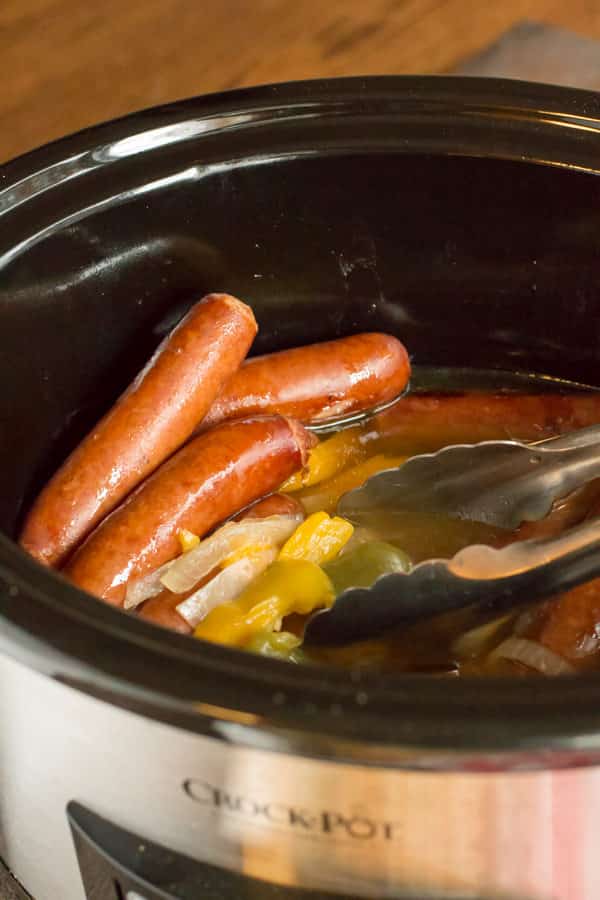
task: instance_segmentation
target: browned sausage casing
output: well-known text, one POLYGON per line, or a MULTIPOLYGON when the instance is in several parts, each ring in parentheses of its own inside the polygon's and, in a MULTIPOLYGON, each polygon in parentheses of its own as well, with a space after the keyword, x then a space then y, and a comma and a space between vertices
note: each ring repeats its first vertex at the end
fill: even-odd
POLYGON ((399 396, 407 384, 410 373, 410 363, 404 346, 393 336, 377 333, 364 333, 341 339, 279 352, 247 360, 227 384, 211 408, 201 427, 206 427, 228 419, 257 414, 278 412, 295 418, 305 423, 312 423, 366 410, 399 396))
POLYGON ((165 588, 161 593, 147 600, 141 607, 139 611, 139 617, 169 630, 188 635, 192 633, 193 629, 177 611, 176 607, 190 594, 201 587, 201 582, 188 594, 176 594, 165 588))
MULTIPOLYGON (((140 617, 173 631, 189 635, 193 629, 178 613, 176 607, 188 596, 197 590, 202 585, 198 584, 185 595, 174 593, 166 589, 156 596, 146 601, 141 608, 139 613, 140 617)), ((276 515, 292 515, 304 512, 300 503, 289 495, 279 494, 273 494, 253 504, 240 515, 235 517, 236 521, 248 518, 264 518, 276 515)), ((212 576, 212 572, 206 580, 212 576)))
MULTIPOLYGON (((600 653, 600 635, 598 627, 600 620, 600 577, 580 585, 554 599, 547 602, 540 607, 538 619, 534 626, 532 636, 545 646, 573 664, 577 668, 584 668, 597 660, 600 653)), ((587 518, 597 518, 600 514, 600 502, 595 501, 587 518)))
POLYGON ((179 451, 145 482, 116 510, 98 526, 66 567, 65 574, 81 588, 116 605, 122 605, 127 581, 142 576, 177 555, 179 551, 177 531, 186 529, 202 537, 212 528, 252 502, 278 488, 284 480, 304 465, 315 438, 298 423, 280 416, 272 416, 225 423, 197 437, 179 451))
POLYGON ((596 579, 580 585, 543 605, 540 610, 538 629, 533 635, 539 642, 570 662, 577 668, 583 668, 595 659, 597 661, 600 650, 600 637, 598 633, 598 623, 600 619, 600 579, 596 579))
POLYGON ((304 509, 300 502, 288 494, 274 493, 264 498, 253 504, 234 517, 235 521, 239 521, 249 518, 267 518, 271 516, 304 514, 304 509))
POLYGON ((49 565, 60 565, 95 526, 137 485, 154 470, 188 438, 219 392, 244 359, 257 331, 253 313, 244 303, 226 294, 211 294, 196 304, 161 345, 141 373, 108 413, 74 451, 42 491, 31 509, 20 539, 22 546, 39 561, 49 565))

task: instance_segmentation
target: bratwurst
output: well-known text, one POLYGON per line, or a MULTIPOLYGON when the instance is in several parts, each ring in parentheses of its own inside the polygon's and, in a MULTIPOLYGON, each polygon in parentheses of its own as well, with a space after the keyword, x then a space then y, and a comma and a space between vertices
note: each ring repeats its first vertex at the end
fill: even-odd
POLYGON ((194 306, 160 346, 150 361, 114 406, 74 451, 42 491, 31 509, 20 538, 21 545, 39 561, 50 566, 59 566, 100 521, 189 437, 227 381, 243 361, 257 332, 256 322, 250 307, 227 294, 210 294, 194 306))
POLYGON ((410 362, 404 346, 394 336, 378 333, 363 333, 341 339, 273 353, 247 360, 228 382, 201 424, 205 428, 225 420, 259 414, 281 413, 309 424, 368 410, 398 397, 406 387, 410 374, 410 362))
POLYGON ((78 586, 114 605, 123 606, 127 580, 140 577, 178 555, 178 531, 185 529, 202 537, 216 525, 256 500, 276 490, 286 478, 305 465, 309 450, 317 440, 298 422, 277 415, 224 423, 190 441, 145 482, 116 510, 101 523, 77 552, 65 569, 65 574, 78 586))

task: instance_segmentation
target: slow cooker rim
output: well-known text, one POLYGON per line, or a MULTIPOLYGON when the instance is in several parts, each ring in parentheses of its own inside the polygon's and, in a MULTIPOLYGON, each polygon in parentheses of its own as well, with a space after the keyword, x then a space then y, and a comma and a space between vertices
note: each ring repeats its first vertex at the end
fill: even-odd
POLYGON ((572 124, 572 119, 581 119, 581 126, 590 131, 600 131, 600 94, 589 90, 515 79, 429 74, 425 75, 377 75, 319 78, 273 83, 196 95, 164 104, 151 106, 85 127, 0 163, 1 194, 32 174, 54 163, 58 157, 61 161, 98 144, 98 137, 106 136, 118 140, 122 131, 131 137, 130 126, 136 123, 152 123, 154 129, 162 124, 172 124, 180 119, 189 121, 191 112, 205 117, 217 114, 230 115, 233 111, 255 109, 270 110, 275 118, 282 110, 304 105, 324 106, 329 101, 348 105, 372 101, 377 98, 383 101, 433 102, 443 109, 443 104, 461 107, 505 114, 515 113, 535 121, 546 121, 550 114, 558 117, 556 124, 572 124), (556 104, 552 109, 546 107, 546 103, 556 104))
MULTIPOLYGON (((401 674, 393 678, 314 666, 299 668, 170 634, 90 598, 30 559, 9 539, 0 534, 0 616, 4 624, 0 645, 4 652, 24 660, 56 678, 93 693, 105 685, 113 701, 127 707, 137 703, 142 690, 144 712, 183 727, 204 729, 206 720, 221 711, 223 719, 263 728, 290 727, 297 731, 348 738, 371 744, 394 744, 445 751, 546 747, 584 751, 600 749, 597 709, 600 698, 600 674, 553 680, 550 691, 545 680, 439 680, 401 674), (171 676, 167 684, 157 682, 155 667, 144 663, 169 657, 171 676), (126 652, 134 644, 138 647, 136 666, 126 652), (91 656, 87 648, 91 641, 97 648, 91 656)), ((231 113, 233 109, 267 106, 275 117, 291 107, 309 103, 318 107, 331 102, 354 105, 375 99, 433 103, 441 109, 472 106, 491 115, 511 114, 533 123, 581 125, 580 144, 593 141, 600 132, 600 97, 588 91, 500 79, 459 78, 446 76, 375 76, 295 82, 217 93, 144 110, 80 131, 0 166, 0 196, 45 169, 109 139, 122 140, 140 125, 156 127, 200 116, 231 113)), ((11 212, 10 201, 0 210, 0 214, 11 212)), ((494 158, 493 148, 487 147, 483 155, 494 158)))

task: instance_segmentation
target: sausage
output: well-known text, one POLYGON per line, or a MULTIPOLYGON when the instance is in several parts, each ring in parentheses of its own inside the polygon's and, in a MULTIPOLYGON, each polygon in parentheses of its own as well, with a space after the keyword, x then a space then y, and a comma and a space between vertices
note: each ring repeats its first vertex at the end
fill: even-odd
MULTIPOLYGON (((166 628, 184 634, 189 634, 193 631, 191 627, 179 614, 176 608, 184 599, 199 588, 199 584, 186 594, 176 594, 166 589, 156 596, 146 601, 141 608, 139 613, 140 617, 166 628)), ((236 522, 245 518, 264 518, 275 515, 290 515, 303 513, 301 504, 293 498, 282 494, 273 494, 253 504, 235 518, 236 522)), ((205 583, 212 577, 212 573, 202 582, 205 583)))
POLYGON ((31 509, 20 538, 21 545, 39 561, 47 565, 59 566, 96 525, 135 487, 179 447, 191 434, 223 386, 244 359, 257 331, 256 321, 250 308, 240 301, 226 294, 210 294, 197 303, 159 347, 147 365, 113 407, 74 451, 42 491, 31 509))
POLYGON ((300 514, 304 515, 304 509, 300 502, 289 495, 284 494, 274 493, 258 501, 234 517, 235 521, 239 521, 248 518, 265 518, 278 515, 296 515, 300 514))
POLYGON ((498 394, 431 395, 407 395, 391 407, 375 416, 372 422, 374 439, 397 448, 403 448, 410 452, 428 452, 446 444, 475 442, 496 439, 539 440, 600 422, 600 394, 557 395, 545 394, 498 394))
POLYGON ((340 339, 283 351, 249 359, 231 378, 211 408, 201 426, 207 427, 227 419, 244 417, 249 415, 279 413, 295 418, 307 424, 368 410, 400 395, 406 386, 410 373, 409 358, 403 345, 393 336, 377 333, 364 333, 340 339))
POLYGON ((596 480, 579 488, 569 495, 558 499, 554 504, 549 514, 543 519, 536 522, 523 522, 516 533, 517 540, 546 539, 558 536, 568 529, 580 524, 588 515, 590 507, 598 497, 600 490, 600 481, 596 480))
POLYGON ((543 606, 540 611, 537 634, 532 635, 538 641, 577 667, 585 667, 600 652, 600 638, 597 632, 597 627, 600 620, 600 580, 598 578, 580 585, 543 606))
POLYGON ((122 606, 127 580, 142 576, 178 554, 177 531, 186 529, 202 537, 216 525, 254 501, 277 489, 282 482, 306 463, 308 451, 317 439, 296 422, 280 415, 224 423, 200 435, 188 443, 152 475, 116 510, 97 527, 67 565, 64 573, 79 587, 115 605, 122 606))
POLYGON ((588 516, 590 509, 598 499, 600 492, 600 480, 598 479, 575 490, 565 497, 557 499, 544 519, 531 522, 524 521, 516 531, 498 541, 494 542, 495 546, 504 546, 517 540, 522 541, 534 539, 545 539, 555 537, 561 534, 566 530, 579 524, 588 516))
MULTIPOLYGON (((536 623, 537 632, 532 636, 545 646, 577 666, 584 667, 600 652, 600 634, 597 627, 600 622, 600 578, 582 584, 543 605, 536 623)), ((600 503, 595 503, 588 518, 600 516, 600 503)))
MULTIPOLYGON (((165 588, 160 594, 147 600, 139 610, 139 617, 169 630, 188 635, 192 633, 192 628, 178 613, 176 608, 191 592, 185 595, 173 593, 165 588)), ((198 584, 193 591, 197 590, 202 584, 198 584)))

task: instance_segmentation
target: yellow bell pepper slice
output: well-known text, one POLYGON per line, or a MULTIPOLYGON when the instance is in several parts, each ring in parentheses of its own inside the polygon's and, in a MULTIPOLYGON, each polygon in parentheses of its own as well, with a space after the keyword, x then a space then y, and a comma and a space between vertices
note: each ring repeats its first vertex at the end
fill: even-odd
POLYGON ((365 429, 361 426, 355 426, 338 432, 331 437, 324 440, 311 450, 307 466, 302 470, 294 474, 281 486, 280 490, 286 492, 293 492, 319 483, 332 477, 347 466, 363 458, 366 454, 366 448, 363 444, 365 429))
POLYGON ((354 529, 353 525, 345 519, 338 517, 331 518, 327 513, 321 511, 313 514, 301 523, 284 545, 279 554, 279 560, 292 559, 301 559, 309 561, 318 565, 322 565, 334 559, 352 536, 354 529))
POLYGON ((200 542, 199 536, 186 529, 181 529, 176 533, 181 547, 182 553, 186 553, 196 547, 200 542))
POLYGON ((407 460, 405 456, 387 456, 379 454, 367 459, 357 465, 347 469, 328 481, 302 493, 299 498, 309 515, 317 510, 324 510, 330 513, 334 511, 340 498, 344 493, 360 486, 370 477, 380 471, 398 466, 407 460))
POLYGON ((305 615, 318 608, 332 605, 334 598, 333 584, 323 570, 313 563, 305 560, 286 559, 275 561, 234 601, 217 606, 196 628, 194 636, 213 642, 235 646, 243 646, 258 633, 278 629, 283 618, 293 613, 305 615))

